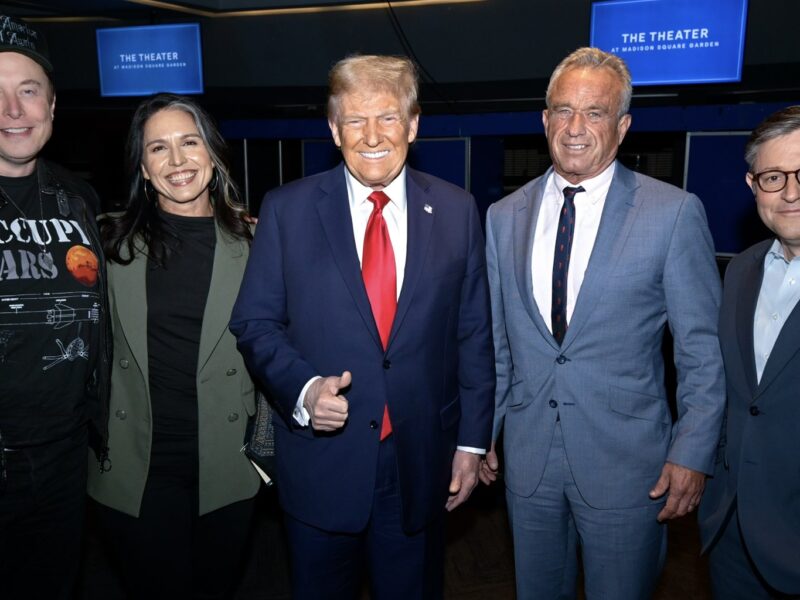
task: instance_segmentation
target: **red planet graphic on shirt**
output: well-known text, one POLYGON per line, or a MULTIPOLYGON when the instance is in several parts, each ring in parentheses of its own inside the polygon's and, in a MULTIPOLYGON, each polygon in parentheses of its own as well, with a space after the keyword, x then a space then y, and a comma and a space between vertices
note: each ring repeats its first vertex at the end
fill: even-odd
POLYGON ((75 245, 69 249, 66 255, 66 265, 67 269, 78 282, 87 287, 91 287, 96 284, 98 275, 99 261, 96 255, 87 247, 80 245, 75 245))

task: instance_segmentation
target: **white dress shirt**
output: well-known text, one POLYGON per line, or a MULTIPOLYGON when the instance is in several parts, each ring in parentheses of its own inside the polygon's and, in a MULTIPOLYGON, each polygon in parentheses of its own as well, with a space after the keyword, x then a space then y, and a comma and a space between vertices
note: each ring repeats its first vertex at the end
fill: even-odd
MULTIPOLYGON (((615 163, 593 178, 582 181, 578 185, 586 190, 575 195, 575 224, 567 279, 567 323, 570 321, 596 239, 605 201, 615 170, 615 163)), ((552 293, 552 272, 556 237, 560 213, 564 202, 563 189, 568 186, 577 187, 553 171, 546 182, 535 230, 531 266, 533 295, 540 312, 548 328, 552 332, 551 315, 552 293)))
MULTIPOLYGON (((398 299, 402 287, 407 250, 407 202, 405 168, 399 174, 387 187, 382 190, 390 199, 382 211, 383 217, 386 223, 395 259, 397 282, 396 287, 398 299)), ((364 239, 369 218, 373 210, 374 203, 367 198, 375 190, 360 183, 349 171, 345 169, 351 217, 352 221, 354 238, 360 265, 362 264, 364 239)))
POLYGON ((764 258, 764 273, 755 312, 753 328, 754 351, 757 376, 759 384, 771 352, 784 324, 794 309, 800 298, 800 257, 790 260, 786 259, 780 242, 776 239, 764 258))

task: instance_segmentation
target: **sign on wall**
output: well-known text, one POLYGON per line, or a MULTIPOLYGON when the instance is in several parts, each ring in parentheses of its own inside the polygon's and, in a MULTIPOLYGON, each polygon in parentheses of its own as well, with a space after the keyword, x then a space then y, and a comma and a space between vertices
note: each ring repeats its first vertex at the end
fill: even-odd
POLYGON ((96 31, 101 91, 101 96, 143 96, 163 91, 184 94, 194 94, 203 93, 202 59, 199 25, 195 23, 152 26, 100 29, 96 31))
POLYGON ((634 85, 692 84, 740 81, 741 77, 748 0, 610 0, 592 3, 591 45, 615 54, 624 59, 630 69, 634 85))

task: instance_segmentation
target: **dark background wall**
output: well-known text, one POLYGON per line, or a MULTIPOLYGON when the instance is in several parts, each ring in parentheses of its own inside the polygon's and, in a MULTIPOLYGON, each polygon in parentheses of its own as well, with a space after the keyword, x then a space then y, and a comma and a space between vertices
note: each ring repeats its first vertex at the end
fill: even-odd
MULTIPOLYGON (((589 42, 591 2, 587 0, 489 0, 458 4, 404 7, 393 1, 380 9, 243 17, 205 18, 146 8, 123 0, 57 0, 62 16, 80 5, 94 19, 72 22, 39 22, 51 43, 58 95, 55 135, 46 153, 81 173, 97 187, 108 209, 124 206, 126 188, 123 166, 124 138, 137 98, 100 98, 95 41, 95 28, 193 21, 201 24, 206 91, 199 99, 219 121, 231 147, 236 175, 255 211, 265 191, 308 172, 308 163, 320 169, 325 161, 311 160, 307 148, 335 162, 337 154, 318 148, 329 137, 324 119, 325 87, 328 69, 335 61, 353 52, 410 54, 421 66, 423 116, 419 135, 426 139, 462 139, 466 142, 448 145, 464 155, 446 157, 449 166, 463 160, 466 182, 482 209, 548 168, 549 158, 539 116, 549 73, 565 54, 589 42)), ((731 252, 762 236, 748 190, 740 183, 746 166, 736 153, 727 153, 723 162, 714 148, 730 148, 726 137, 691 146, 697 132, 747 132, 775 108, 800 102, 800 46, 797 42, 796 23, 800 22, 800 2, 750 0, 742 82, 730 84, 644 87, 633 90, 633 127, 619 154, 626 165, 698 193, 706 204, 720 251, 731 252), (722 179, 726 184, 704 189, 699 182, 712 183, 722 179), (731 225, 731 209, 737 220, 731 225)), ((420 152, 423 167, 437 173, 436 161, 420 152)), ((728 0, 719 0, 720 10, 725 10, 728 0)))
MULTIPOLYGON (((94 31, 95 27, 187 21, 201 22, 208 96, 223 112, 249 110, 254 115, 299 113, 322 102, 327 71, 334 61, 352 52, 406 54, 409 47, 429 75, 423 100, 433 107, 447 100, 461 105, 460 110, 496 108, 541 97, 551 70, 566 53, 589 42, 590 0, 487 0, 475 3, 281 15, 246 18, 195 18, 159 11, 138 11, 113 20, 75 23, 42 23, 53 49, 59 90, 84 93, 76 95, 76 106, 99 102, 94 31)), ((676 88, 642 88, 638 93, 680 93, 689 101, 706 101, 733 93, 796 93, 800 84, 800 46, 797 42, 796 23, 800 22, 800 3, 781 0, 750 0, 742 84, 676 88)), ((719 0, 720 10, 724 10, 727 0, 719 0)))

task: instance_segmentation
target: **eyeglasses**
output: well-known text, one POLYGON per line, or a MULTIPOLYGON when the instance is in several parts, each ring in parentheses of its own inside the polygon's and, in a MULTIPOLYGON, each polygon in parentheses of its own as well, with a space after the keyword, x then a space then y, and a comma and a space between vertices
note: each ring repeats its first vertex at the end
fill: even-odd
POLYGON ((760 189, 765 192, 773 193, 783 190, 786 186, 790 175, 794 175, 796 180, 800 183, 800 169, 793 171, 770 170, 757 173, 752 175, 760 189))

